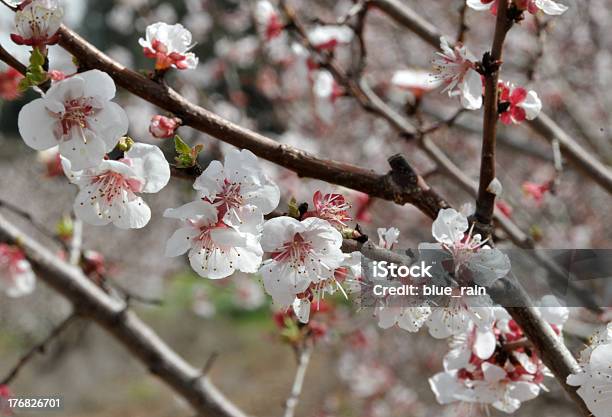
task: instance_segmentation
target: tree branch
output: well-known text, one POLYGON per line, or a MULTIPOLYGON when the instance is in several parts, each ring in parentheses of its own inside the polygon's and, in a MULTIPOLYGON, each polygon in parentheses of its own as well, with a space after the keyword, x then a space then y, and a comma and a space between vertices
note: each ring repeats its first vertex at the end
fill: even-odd
POLYGON ((94 284, 77 268, 58 258, 50 251, 12 225, 7 219, 0 215, 0 239, 9 243, 19 242, 38 277, 69 300, 73 305, 75 313, 84 318, 89 318, 101 326, 134 355, 152 373, 160 378, 184 398, 199 412, 208 416, 221 417, 247 417, 244 413, 219 392, 215 386, 195 368, 176 353, 122 301, 111 297, 94 284))
MULTIPOLYGON (((581 173, 592 179, 608 192, 612 194, 612 170, 588 152, 548 116, 542 112, 537 118, 531 121, 526 121, 527 125, 548 141, 552 142, 555 138, 559 140, 562 152, 569 162, 573 164, 581 173)), ((378 9, 397 23, 412 31, 436 49, 439 49, 440 37, 444 35, 439 29, 424 19, 410 7, 398 0, 368 0, 369 6, 378 9)))
POLYGON ((42 341, 35 345, 22 356, 8 374, 0 382, 0 386, 10 384, 17 376, 23 367, 29 363, 38 353, 43 354, 47 348, 49 344, 63 333, 77 317, 77 315, 73 313, 53 328, 49 335, 42 341))
POLYGON ((187 125, 240 148, 248 149, 260 157, 292 170, 302 177, 314 178, 363 192, 375 197, 393 201, 399 204, 412 203, 429 217, 434 217, 439 209, 447 206, 446 202, 432 189, 403 189, 389 181, 386 176, 377 174, 370 170, 346 163, 319 158, 305 152, 277 142, 260 134, 236 125, 199 106, 192 104, 168 86, 157 83, 127 68, 111 59, 70 29, 62 25, 60 32, 60 45, 79 60, 79 65, 85 69, 99 69, 109 74, 117 84, 136 95, 176 115, 187 125))
POLYGON ((491 235, 493 214, 495 207, 495 194, 489 191, 489 186, 496 177, 496 159, 495 154, 496 148, 497 122, 499 117, 498 106, 498 93, 499 71, 502 57, 503 45, 506 35, 513 22, 508 17, 508 0, 499 0, 498 5, 494 37, 491 52, 484 55, 482 65, 484 70, 485 86, 483 130, 483 139, 482 143, 480 177, 475 216, 476 224, 476 231, 486 238, 491 235))
POLYGON ((298 358, 298 367, 295 376, 290 395, 286 401, 284 417, 293 417, 295 413, 295 409, 302 391, 305 375, 309 364, 313 349, 312 344, 307 344, 301 348, 298 358))

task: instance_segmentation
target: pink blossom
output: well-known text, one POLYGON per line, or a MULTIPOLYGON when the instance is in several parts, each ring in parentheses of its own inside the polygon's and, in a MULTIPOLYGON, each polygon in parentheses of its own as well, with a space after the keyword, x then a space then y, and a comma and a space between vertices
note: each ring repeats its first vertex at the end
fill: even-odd
POLYGON ((12 393, 8 385, 0 385, 0 416, 12 416, 13 414, 9 406, 8 401, 12 397, 12 393))
POLYGON ((500 201, 496 202, 496 206, 503 215, 511 219, 513 210, 511 206, 501 199, 500 201))
POLYGON ((12 67, 10 67, 5 71, 0 72, 0 97, 2 100, 9 101, 15 100, 21 96, 19 89, 19 83, 23 77, 23 75, 12 67))
POLYGON ((269 41, 281 35, 284 28, 284 26, 281 20, 278 12, 268 0, 258 1, 255 12, 255 19, 266 41, 269 41))
POLYGON ((538 206, 542 204, 545 194, 551 190, 551 181, 540 184, 529 182, 524 182, 522 187, 525 194, 533 198, 538 206))
POLYGON ((504 124, 508 125, 512 123, 517 124, 525 120, 533 120, 538 116, 542 108, 542 104, 536 92, 527 90, 521 87, 515 87, 512 83, 504 82, 499 83, 500 94, 499 98, 500 106, 508 106, 500 115, 500 119, 504 124))
POLYGON ((173 137, 177 128, 181 125, 181 119, 174 117, 168 117, 161 115, 155 115, 152 119, 149 127, 149 131, 151 135, 157 138, 162 139, 173 137))
POLYGON ((20 248, 3 243, 0 243, 0 290, 3 290, 9 297, 16 298, 30 294, 35 289, 35 276, 28 261, 20 248))
POLYGON ((313 197, 314 210, 307 212, 304 216, 304 218, 313 217, 318 217, 328 221, 333 226, 339 229, 347 226, 347 222, 352 220, 352 219, 348 211, 351 206, 345 200, 344 195, 335 193, 322 195, 321 191, 316 191, 313 197))
POLYGON ((54 81, 61 81, 67 78, 68 77, 64 72, 57 70, 51 70, 48 72, 48 76, 54 81))

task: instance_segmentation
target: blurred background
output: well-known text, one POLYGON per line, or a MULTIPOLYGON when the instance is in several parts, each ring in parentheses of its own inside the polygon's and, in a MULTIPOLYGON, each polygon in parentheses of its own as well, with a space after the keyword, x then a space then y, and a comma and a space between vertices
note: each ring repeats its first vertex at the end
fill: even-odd
MULTIPOLYGON (((386 158, 400 151, 456 207, 472 202, 469 196, 443 175, 415 145, 402 139, 383 121, 363 111, 351 98, 341 97, 322 113, 313 96, 311 80, 299 77, 280 49, 266 43, 259 35, 253 19, 254 0, 109 1, 63 0, 65 23, 120 63, 135 69, 153 69, 137 42, 149 24, 159 21, 181 23, 193 32, 199 68, 171 75, 169 83, 188 98, 230 120, 317 155, 354 163, 384 174, 388 169, 386 158)), ((84 246, 91 260, 91 279, 104 278, 135 297, 132 307, 175 349, 198 367, 212 361, 210 376, 224 393, 253 416, 280 416, 295 374, 295 355, 275 321, 270 302, 256 276, 236 276, 214 282, 194 276, 183 258, 163 258, 163 248, 177 224, 161 216, 165 208, 178 206, 194 198, 190 181, 174 179, 161 193, 145 197, 152 209, 152 221, 142 230, 122 231, 113 227, 84 226, 84 246)), ((485 415, 485 410, 460 406, 438 406, 426 380, 441 369, 441 358, 447 350, 447 341, 434 340, 422 330, 417 336, 398 329, 378 330, 370 311, 356 312, 345 300, 331 300, 334 310, 318 319, 325 330, 316 346, 297 416, 396 416, 485 415)), ((606 0, 562 0, 571 9, 559 19, 528 17, 509 34, 503 77, 537 91, 544 104, 543 110, 606 164, 612 163, 610 140, 612 97, 612 39, 606 30, 612 19, 612 3, 606 0)), ((16 395, 63 395, 65 406, 61 416, 191 416, 192 411, 93 324, 78 321, 43 354, 26 367, 11 386, 16 395)), ((507 214, 545 248, 611 248, 610 195, 570 166, 555 171, 552 146, 523 126, 502 127, 498 165, 507 214), (557 186, 540 201, 524 191, 524 183, 543 184, 553 179, 557 186)), ((71 207, 77 190, 57 170, 55 155, 35 152, 24 145, 15 126, 19 109, 36 95, 31 91, 19 97, 3 96, 0 105, 0 199, 21 208, 52 234, 70 227, 71 207)), ((426 126, 455 113, 459 103, 436 91, 423 95, 391 83, 395 71, 409 69, 429 71, 433 52, 428 45, 374 10, 367 19, 368 81, 393 107, 426 126)), ((261 161, 282 189, 281 208, 294 196, 299 202, 311 202, 314 191, 341 191, 352 204, 365 233, 375 238, 377 227, 398 227, 404 248, 431 239, 430 220, 414 208, 402 207, 308 179, 261 161)), ((69 313, 69 305, 41 282, 31 296, 14 300, 0 294, 0 376, 6 374, 24 351, 41 339, 69 313)), ((471 178, 478 178, 481 112, 461 115, 453 127, 438 130, 430 136, 471 178)), ((130 120, 130 137, 156 144, 172 156, 173 144, 153 138, 147 130, 152 116, 164 112, 120 89, 117 101, 126 109, 130 120)), ((457 33, 462 0, 426 1, 404 0, 446 33, 457 33)), ((514 415, 567 416, 576 414, 553 379, 545 381, 551 391, 523 405, 514 415)), ((292 1, 305 22, 334 20, 348 11, 352 1, 292 1)), ((478 57, 490 44, 493 20, 488 14, 468 10, 466 43, 478 57)), ((188 143, 204 143, 201 165, 220 158, 229 146, 187 127, 178 131, 188 143)), ((27 48, 14 45, 8 37, 13 25, 10 10, 0 7, 0 43, 25 63, 29 57, 27 48)), ((50 67, 70 74, 76 70, 71 56, 55 45, 50 52, 50 67)), ((54 250, 60 247, 19 217, 6 214, 54 250)), ((350 49, 338 51, 340 61, 350 58, 350 49)), ((576 350, 582 342, 569 336, 568 344, 576 350)), ((579 323, 583 313, 574 310, 572 320, 579 323)))

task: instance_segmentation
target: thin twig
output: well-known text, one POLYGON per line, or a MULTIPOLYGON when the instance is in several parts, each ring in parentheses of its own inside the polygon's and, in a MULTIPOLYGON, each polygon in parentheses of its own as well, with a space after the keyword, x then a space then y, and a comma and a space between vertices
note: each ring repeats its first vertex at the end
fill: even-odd
POLYGON ((49 344, 62 334, 78 316, 74 312, 56 326, 55 326, 48 336, 41 342, 35 345, 22 356, 8 374, 0 381, 0 385, 8 385, 14 380, 22 369, 38 354, 44 354, 49 344))
MULTIPOLYGON (((612 193, 612 170, 587 151, 572 137, 567 133, 545 113, 541 112, 537 118, 525 123, 543 138, 549 141, 556 137, 560 143, 562 151, 567 160, 578 168, 577 172, 593 180, 609 193, 612 193)), ((440 42, 440 37, 444 35, 439 29, 421 16, 401 0, 368 0, 369 5, 378 9, 399 24, 413 32, 430 45, 437 49, 440 42)))
POLYGON ((483 137, 481 157, 480 177, 475 216, 475 230, 483 236, 487 237, 491 236, 493 215, 495 207, 496 194, 490 191, 489 186, 496 177, 496 146, 497 122, 499 117, 498 108, 498 94, 499 68, 501 64, 503 45, 506 35, 513 22, 508 15, 508 0, 499 0, 494 37, 490 54, 485 54, 482 63, 485 81, 484 115, 483 124, 483 137))
POLYGON ((38 277, 71 302, 75 312, 85 319, 90 319, 102 327, 120 343, 152 373, 164 381, 203 415, 214 417, 246 417, 246 414, 224 396, 206 377, 202 377, 200 370, 192 366, 170 347, 121 300, 109 296, 78 269, 61 259, 53 252, 45 248, 34 239, 26 235, 0 214, 0 240, 10 243, 19 242, 38 277))
POLYGON ((465 36, 469 28, 466 23, 467 13, 468 6, 466 1, 461 0, 462 5, 460 6, 459 13, 460 13, 458 31, 456 39, 456 43, 463 43, 465 39, 465 36))
POLYGON ((80 219, 74 218, 73 221, 73 226, 72 237, 70 242, 69 261, 72 265, 78 266, 81 259, 82 252, 83 236, 82 237, 83 229, 83 224, 80 219))
POLYGON ((298 352, 298 367, 295 376, 290 395, 286 400, 284 417, 293 417, 302 391, 305 376, 310 360, 313 349, 313 345, 307 344, 298 352))

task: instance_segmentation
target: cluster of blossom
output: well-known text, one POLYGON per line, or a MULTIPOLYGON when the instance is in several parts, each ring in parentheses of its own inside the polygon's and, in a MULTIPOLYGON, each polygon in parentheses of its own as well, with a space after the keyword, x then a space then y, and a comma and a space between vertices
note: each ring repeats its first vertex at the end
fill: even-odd
MULTIPOLYGON (((27 145, 39 151, 58 148, 66 176, 81 189, 74 203, 74 211, 81 220, 94 225, 103 225, 111 223, 121 228, 142 228, 149 222, 151 214, 149 207, 138 194, 159 192, 168 182, 170 177, 170 167, 160 149, 151 145, 136 143, 118 160, 112 160, 106 155, 115 149, 121 138, 127 134, 129 122, 126 113, 120 106, 112 101, 116 93, 115 81, 107 74, 97 69, 69 76, 52 75, 53 84, 43 96, 25 105, 19 113, 18 125, 21 136, 27 145)), ((196 68, 197 58, 188 51, 191 43, 191 34, 180 25, 171 26, 164 23, 156 23, 146 29, 146 39, 140 40, 146 56, 156 58, 156 70, 166 70, 171 66, 178 69, 196 68)), ((16 24, 19 36, 12 37, 24 44, 38 46, 52 44, 61 21, 62 13, 55 0, 30 0, 22 3, 16 15, 16 24)), ((173 134, 179 124, 178 119, 155 116, 150 129, 154 134, 165 137, 173 134)))
MULTIPOLYGON (((513 0, 513 4, 520 10, 527 11, 531 14, 535 15, 541 11, 549 15, 562 15, 569 7, 551 0, 513 0)), ((466 0, 466 4, 471 8, 479 11, 486 10, 490 10, 493 14, 497 14, 498 0, 466 0)))
MULTIPOLYGON (((475 110, 482 107, 482 80, 478 68, 479 63, 466 47, 460 43, 454 46, 450 45, 447 39, 441 37, 441 50, 433 61, 434 69, 434 79, 442 82, 446 85, 442 92, 448 92, 449 96, 459 96, 463 107, 470 110, 475 110)), ((542 104, 536 93, 507 82, 499 82, 499 97, 500 119, 505 124, 518 123, 536 118, 541 110, 542 104)), ((550 15, 560 15, 568 8, 551 0, 517 0, 512 3, 521 11, 527 11, 534 14, 541 10, 550 15)), ((497 0, 466 0, 469 7, 478 10, 485 10, 489 9, 496 13, 497 7, 497 0)))
MULTIPOLYGON (((493 309, 494 324, 487 329, 471 324, 465 331, 454 336, 451 343, 451 349, 444 359, 444 370, 430 378, 430 385, 438 401, 443 404, 459 401, 471 403, 487 404, 507 413, 511 413, 517 410, 522 402, 535 398, 543 387, 542 383, 545 375, 550 374, 535 352, 529 345, 520 327, 510 317, 504 309, 499 307, 493 309)), ((557 305, 540 309, 541 316, 559 333, 563 324, 568 316, 568 309, 557 305)))
MULTIPOLYGON (((473 234, 465 215, 453 209, 442 209, 432 226, 432 234, 438 243, 421 243, 418 248, 422 259, 426 259, 428 264, 435 265, 439 268, 443 265, 452 265, 452 274, 457 282, 469 282, 486 287, 507 275, 510 269, 510 262, 507 256, 497 249, 489 247, 479 234, 473 234)), ((459 297, 451 297, 448 305, 432 308, 426 299, 421 306, 403 306, 401 300, 391 297, 386 297, 380 300, 380 305, 376 311, 380 327, 387 328, 396 324, 403 329, 413 332, 417 331, 426 324, 432 337, 445 338, 465 331, 472 321, 483 327, 489 327, 492 321, 491 310, 492 302, 488 296, 463 295, 459 297)))
MULTIPOLYGON (((477 70, 477 60, 464 45, 451 46, 446 38, 441 37, 441 51, 437 53, 438 57, 433 60, 434 70, 434 79, 446 84, 442 92, 448 92, 448 96, 459 96, 463 107, 470 110, 475 110, 481 108, 483 103, 482 94, 483 89, 482 76, 477 70)), ((519 123, 525 120, 533 120, 540 114, 542 103, 535 91, 528 91, 511 83, 499 81, 499 94, 498 103, 500 111, 500 119, 504 124, 519 123)))
POLYGON ((609 415, 612 398, 610 394, 612 393, 612 323, 608 323, 605 327, 599 329, 591 336, 589 345, 580 354, 579 360, 581 369, 578 373, 569 375, 566 382, 570 385, 579 387, 577 392, 585 402, 594 417, 605 417, 609 415))

